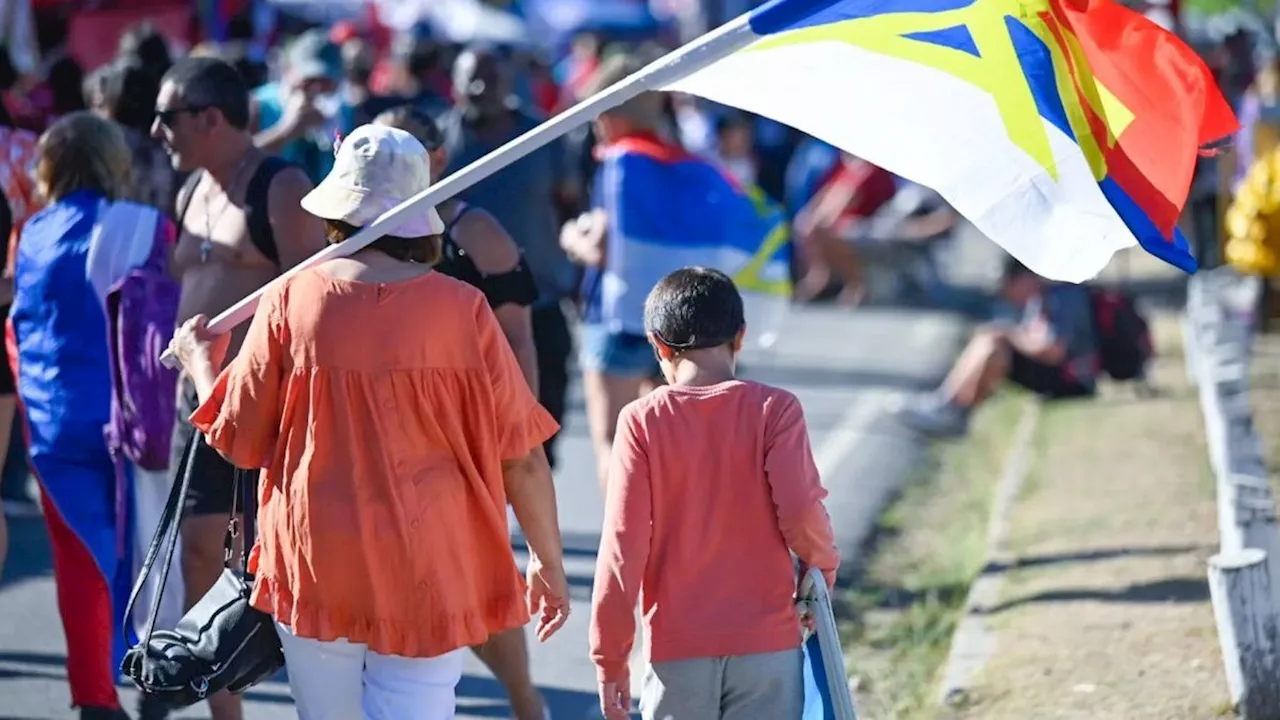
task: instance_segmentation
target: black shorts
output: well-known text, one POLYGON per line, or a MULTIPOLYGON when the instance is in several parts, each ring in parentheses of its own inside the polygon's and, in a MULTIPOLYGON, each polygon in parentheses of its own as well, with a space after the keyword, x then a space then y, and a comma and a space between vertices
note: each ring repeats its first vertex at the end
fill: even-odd
POLYGON ((1049 399, 1061 399, 1092 396, 1095 392, 1093 387, 1080 384, 1066 375, 1061 368, 1039 362, 1013 350, 1008 379, 1013 382, 1036 394, 1049 399))
MULTIPOLYGON (((179 399, 177 417, 172 441, 170 467, 174 472, 183 467, 182 461, 192 442, 199 443, 190 468, 191 475, 184 515, 190 517, 209 515, 229 515, 233 504, 236 467, 219 453, 208 445, 202 433, 197 432, 187 419, 199 406, 198 397, 194 385, 184 378, 179 399)), ((253 502, 257 493, 246 492, 246 501, 253 502)))

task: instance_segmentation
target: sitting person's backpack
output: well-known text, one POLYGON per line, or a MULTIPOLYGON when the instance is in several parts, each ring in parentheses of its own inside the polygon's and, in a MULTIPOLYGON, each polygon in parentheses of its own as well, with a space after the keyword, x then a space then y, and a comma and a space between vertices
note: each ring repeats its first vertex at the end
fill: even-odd
POLYGON ((1137 307, 1134 297, 1129 293, 1119 289, 1094 286, 1088 286, 1101 369, 1112 378, 1120 381, 1145 380, 1147 367, 1154 354, 1154 350, 1148 321, 1137 307))

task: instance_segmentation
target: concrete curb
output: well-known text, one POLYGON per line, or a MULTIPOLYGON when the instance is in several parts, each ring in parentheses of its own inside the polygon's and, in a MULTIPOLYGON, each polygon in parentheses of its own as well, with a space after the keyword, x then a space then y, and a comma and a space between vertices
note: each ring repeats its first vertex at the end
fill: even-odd
POLYGON ((949 654, 944 670, 938 701, 944 708, 962 705, 967 688, 994 652, 995 638, 984 615, 984 609, 999 602, 1005 571, 1011 559, 1005 545, 1010 513, 1022 490, 1030 465, 1030 450, 1040 416, 1041 402, 1036 399, 1029 399, 1015 429, 1013 442, 1004 462, 989 520, 986 557, 983 570, 972 584, 966 598, 963 614, 953 635, 949 654))

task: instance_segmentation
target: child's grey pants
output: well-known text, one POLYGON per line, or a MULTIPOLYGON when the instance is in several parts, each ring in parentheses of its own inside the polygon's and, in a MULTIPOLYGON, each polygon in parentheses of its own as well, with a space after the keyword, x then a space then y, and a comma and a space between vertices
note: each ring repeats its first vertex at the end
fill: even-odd
POLYGON ((800 718, 803 708, 803 658, 801 648, 781 652, 736 656, 690 659, 649 664, 642 686, 640 707, 643 720, 792 720, 800 718))

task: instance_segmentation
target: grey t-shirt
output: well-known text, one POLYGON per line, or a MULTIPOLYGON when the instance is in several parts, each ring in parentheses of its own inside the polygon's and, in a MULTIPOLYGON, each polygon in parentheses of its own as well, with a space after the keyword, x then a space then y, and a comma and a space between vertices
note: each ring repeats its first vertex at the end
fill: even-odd
MULTIPOLYGON (((578 270, 559 246, 559 228, 554 199, 556 189, 566 175, 564 152, 561 142, 557 140, 524 157, 460 193, 459 198, 492 214, 521 248, 533 274, 539 292, 538 307, 553 305, 573 291, 578 270)), ((446 175, 453 173, 538 125, 536 119, 522 112, 515 112, 516 120, 511 133, 497 142, 486 142, 470 131, 462 121, 461 113, 455 110, 439 118, 450 160, 446 175)))

